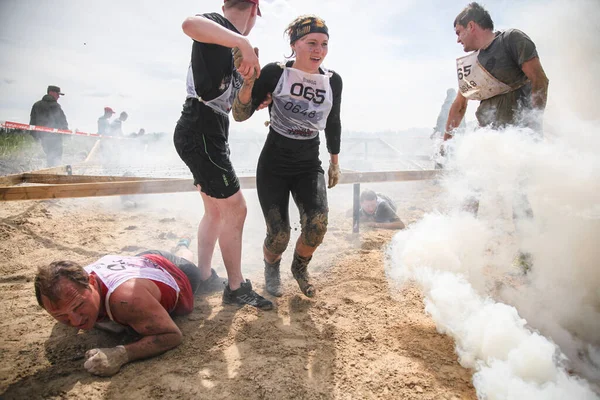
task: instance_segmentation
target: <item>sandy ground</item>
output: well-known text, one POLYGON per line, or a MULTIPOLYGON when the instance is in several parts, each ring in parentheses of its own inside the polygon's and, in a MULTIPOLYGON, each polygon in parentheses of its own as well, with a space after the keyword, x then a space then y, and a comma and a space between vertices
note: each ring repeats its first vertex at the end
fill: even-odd
MULTIPOLYGON (((36 304, 32 281, 37 265, 59 259, 72 259, 85 264, 107 253, 131 254, 152 248, 169 250, 180 236, 194 232, 202 212, 197 193, 140 197, 142 204, 135 208, 124 208, 120 198, 73 199, 3 203, 0 209, 0 327, 0 397, 5 399, 66 398, 107 399, 234 399, 475 399, 476 395, 471 382, 473 372, 458 365, 452 340, 436 332, 434 322, 425 314, 421 293, 415 286, 405 286, 399 293, 392 293, 384 272, 386 247, 393 235, 392 231, 372 230, 354 234, 345 213, 351 204, 351 185, 346 185, 330 193, 330 225, 325 241, 314 257, 310 267, 319 291, 315 299, 302 297, 289 271, 292 247, 287 248, 282 265, 287 265, 283 274, 286 294, 275 301, 276 310, 264 312, 248 307, 239 309, 222 305, 220 294, 196 298, 194 313, 175 319, 184 334, 184 342, 177 348, 158 357, 124 366, 120 373, 111 378, 94 377, 84 370, 82 356, 89 348, 111 346, 134 340, 134 336, 110 334, 96 330, 84 332, 58 324, 36 304)), ((243 271, 259 292, 264 293, 261 250, 264 228, 254 190, 246 192, 249 213, 244 235, 243 271)), ((436 206, 435 197, 439 189, 431 182, 411 182, 372 187, 387 192, 398 202, 400 214, 406 223, 412 223, 436 206)), ((225 275, 219 253, 214 258, 214 269, 225 275)), ((294 239, 300 230, 297 223, 292 226, 294 239)))

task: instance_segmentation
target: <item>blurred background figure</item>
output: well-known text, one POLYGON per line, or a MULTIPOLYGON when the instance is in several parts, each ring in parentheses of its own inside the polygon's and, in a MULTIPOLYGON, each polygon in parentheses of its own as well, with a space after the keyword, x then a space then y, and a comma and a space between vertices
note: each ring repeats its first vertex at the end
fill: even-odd
POLYGON ((362 192, 360 196, 360 219, 365 225, 373 228, 394 229, 404 229, 405 225, 397 214, 397 207, 394 201, 389 197, 382 193, 377 193, 372 190, 367 189, 362 192))
MULTIPOLYGON (((446 97, 442 106, 439 114, 437 118, 436 125, 432 134, 430 137, 431 139, 442 138, 445 131, 447 119, 449 114, 450 108, 455 99, 457 95, 457 91, 453 88, 449 88, 446 93, 446 97)), ((465 119, 463 118, 458 128, 459 129, 465 129, 466 125, 465 123, 465 119)))
POLYGON ((125 112, 121 112, 121 113, 118 119, 112 121, 110 124, 109 134, 112 136, 123 136, 122 125, 122 123, 126 121, 129 115, 125 112))
POLYGON ((105 135, 109 133, 110 125, 110 119, 115 113, 113 109, 109 107, 105 107, 104 110, 104 115, 99 118, 98 121, 98 134, 103 135, 105 135))
MULTIPOLYGON (((47 94, 43 96, 41 100, 36 102, 32 107, 30 118, 30 125, 42 126, 51 128, 62 129, 68 129, 68 123, 65 115, 58 101, 59 97, 64 94, 58 86, 50 85, 47 89, 47 94)), ((40 140, 47 159, 47 166, 52 167, 60 164, 62 159, 63 149, 63 134, 44 132, 34 132, 32 134, 36 140, 40 140)))
MULTIPOLYGON (((446 97, 439 113, 433 132, 430 136, 430 139, 434 140, 436 152, 440 150, 439 141, 443 139, 444 134, 449 114, 450 109, 457 95, 457 91, 453 88, 449 88, 446 93, 446 97)), ((443 169, 442 161, 440 156, 444 154, 437 154, 434 156, 435 162, 434 169, 443 169)), ((458 130, 464 131, 466 128, 465 118, 462 119, 457 129, 458 130)))
POLYGON ((140 128, 140 130, 136 133, 137 132, 133 132, 128 136, 133 137, 143 137, 145 134, 145 130, 144 128, 140 128))

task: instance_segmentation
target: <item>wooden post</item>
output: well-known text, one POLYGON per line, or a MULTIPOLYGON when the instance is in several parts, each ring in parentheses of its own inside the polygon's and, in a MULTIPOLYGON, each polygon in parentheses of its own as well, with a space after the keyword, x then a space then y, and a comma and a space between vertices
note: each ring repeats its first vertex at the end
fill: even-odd
POLYGON ((353 233, 359 233, 360 209, 360 183, 355 183, 353 186, 353 233))
POLYGON ((100 146, 101 141, 99 138, 95 143, 92 148, 89 152, 86 158, 83 163, 89 163, 94 157, 98 150, 100 146))

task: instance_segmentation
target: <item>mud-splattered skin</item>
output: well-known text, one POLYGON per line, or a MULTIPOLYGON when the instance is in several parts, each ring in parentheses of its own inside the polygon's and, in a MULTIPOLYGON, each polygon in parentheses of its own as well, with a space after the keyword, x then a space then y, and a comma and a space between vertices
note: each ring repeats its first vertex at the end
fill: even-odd
POLYGON ((265 219, 267 227, 267 232, 264 244, 268 251, 280 256, 286 249, 288 245, 290 237, 290 226, 289 219, 285 220, 282 217, 278 207, 273 207, 269 210, 265 219))
MULTIPOLYGON (((280 255, 286 250, 289 243, 291 230, 289 220, 283 220, 279 211, 276 207, 269 211, 266 219, 267 225, 267 233, 264 244, 269 251, 275 254, 280 255)), ((310 247, 318 247, 322 242, 327 231, 328 217, 327 212, 323 213, 314 213, 309 217, 301 206, 300 208, 301 235, 300 239, 303 244, 310 247)))
POLYGON ((322 213, 320 212, 307 215, 301 207, 300 209, 300 217, 302 230, 301 237, 302 243, 310 247, 317 247, 322 243, 327 230, 328 218, 328 212, 322 213))

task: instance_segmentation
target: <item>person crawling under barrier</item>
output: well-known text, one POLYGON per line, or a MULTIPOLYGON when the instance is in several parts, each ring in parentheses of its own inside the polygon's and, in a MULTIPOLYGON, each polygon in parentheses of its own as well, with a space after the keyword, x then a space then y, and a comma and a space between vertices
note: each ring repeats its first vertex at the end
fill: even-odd
MULTIPOLYGON (((90 330, 109 320, 132 329, 143 337, 135 342, 110 348, 97 348, 86 351, 84 367, 90 373, 101 376, 113 376, 126 363, 158 355, 176 347, 182 342, 182 334, 171 317, 192 313, 194 306, 194 294, 223 290, 224 282, 213 269, 210 278, 202 282, 199 268, 186 259, 165 251, 151 250, 133 256, 107 255, 86 266, 70 261, 58 261, 39 267, 34 284, 36 297, 40 306, 59 322, 84 330, 90 330)), ((178 246, 190 253, 186 246, 178 246)))
POLYGON ((405 225, 397 214, 397 206, 389 197, 381 193, 377 193, 371 190, 364 190, 360 196, 360 221, 367 226, 375 228, 392 229, 404 229, 405 225))

